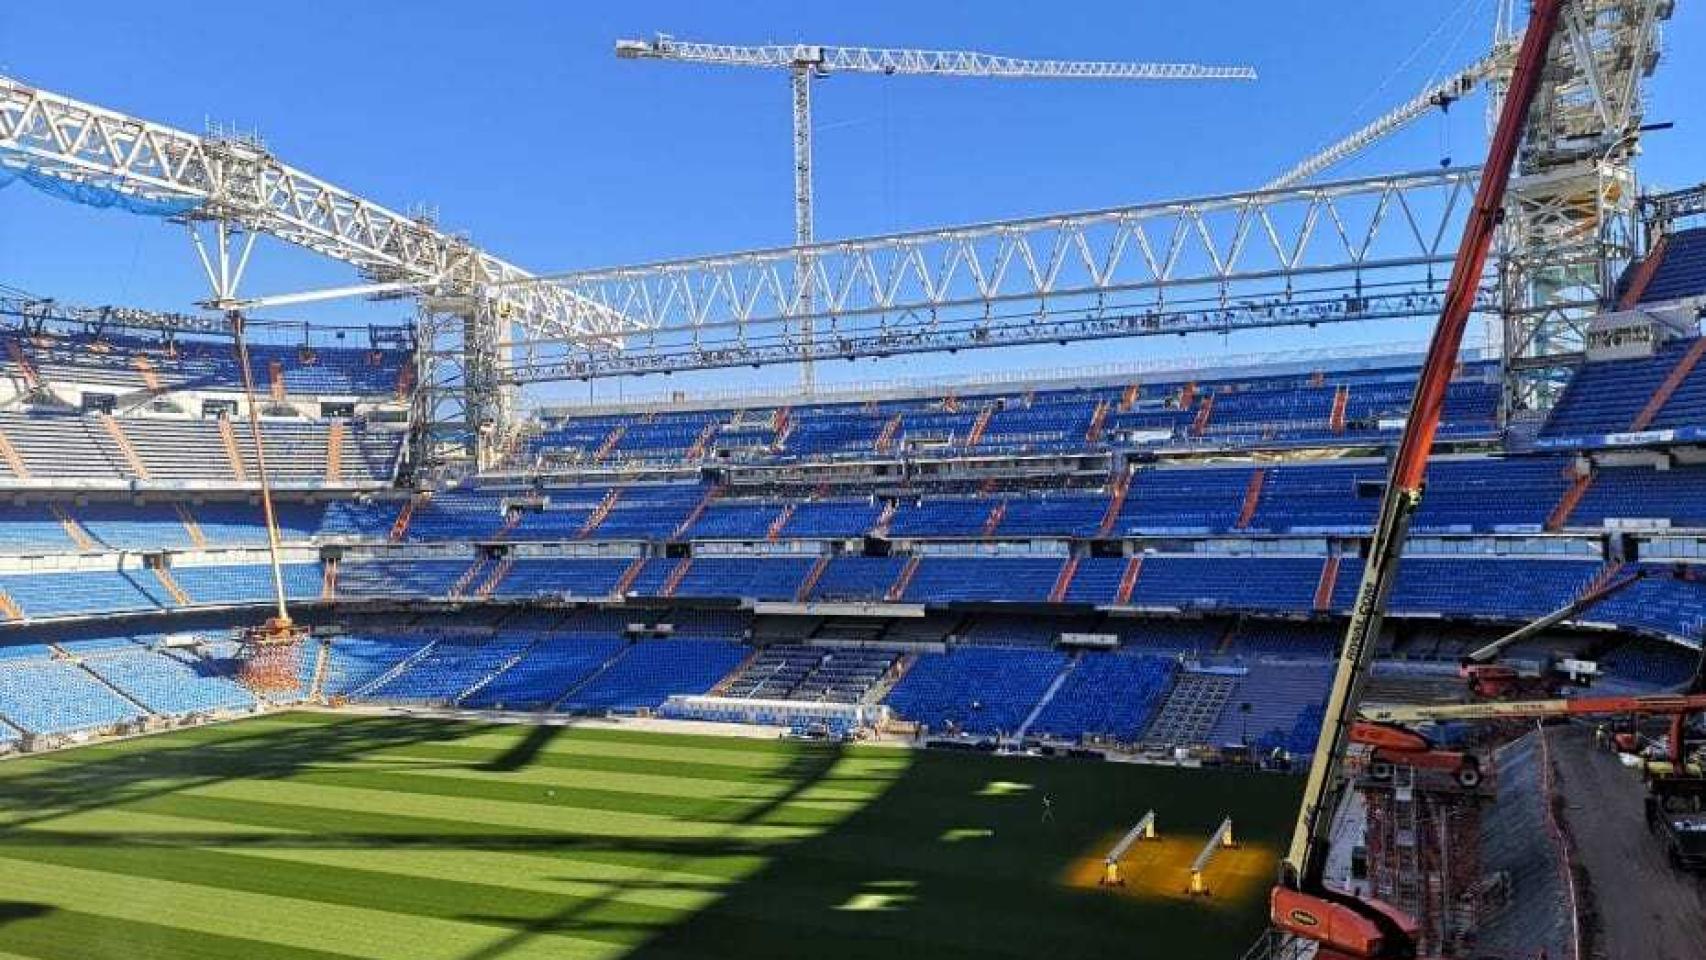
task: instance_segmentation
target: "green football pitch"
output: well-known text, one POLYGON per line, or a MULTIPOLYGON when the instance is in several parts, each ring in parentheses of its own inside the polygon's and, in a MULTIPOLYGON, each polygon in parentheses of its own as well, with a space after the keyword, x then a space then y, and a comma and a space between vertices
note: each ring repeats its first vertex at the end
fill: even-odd
POLYGON ((1236 957, 1261 931, 1265 890, 1299 791, 1292 778, 1095 763, 578 728, 490 725, 413 718, 291 713, 0 762, 0 958, 337 958, 722 958, 1217 957, 1236 957), (1097 888, 1100 854, 1148 809, 1156 809, 1162 837, 1133 849, 1123 888, 1097 888), (1210 864, 1208 899, 1184 896, 1189 864, 1221 818, 1232 815, 1239 844, 1210 864))

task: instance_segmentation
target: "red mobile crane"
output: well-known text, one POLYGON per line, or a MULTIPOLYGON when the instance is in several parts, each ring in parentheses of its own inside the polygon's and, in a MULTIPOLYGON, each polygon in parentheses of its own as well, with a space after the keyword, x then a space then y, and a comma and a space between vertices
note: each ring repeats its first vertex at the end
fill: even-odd
POLYGON ((1270 895, 1270 921, 1278 932, 1318 943, 1319 960, 1414 957, 1416 950, 1417 923, 1392 905, 1327 889, 1323 879, 1331 822, 1345 788, 1343 765, 1389 594, 1412 519, 1421 502, 1428 458, 1440 420, 1445 396, 1501 212, 1504 197, 1530 107, 1535 98, 1560 13, 1561 0, 1535 1, 1444 297, 1444 305, 1427 352, 1381 502, 1365 568, 1338 661, 1298 817, 1277 884, 1270 895))

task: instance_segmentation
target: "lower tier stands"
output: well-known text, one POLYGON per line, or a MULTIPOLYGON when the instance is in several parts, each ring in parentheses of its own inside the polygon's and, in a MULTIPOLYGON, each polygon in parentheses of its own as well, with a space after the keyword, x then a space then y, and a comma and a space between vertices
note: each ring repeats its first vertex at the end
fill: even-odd
MULTIPOLYGON (((521 614, 508 627, 470 614, 374 630, 372 616, 346 633, 307 643, 300 667, 304 695, 352 701, 592 714, 654 712, 676 694, 831 705, 884 703, 899 720, 917 723, 930 736, 1034 738, 1155 748, 1247 746, 1260 754, 1307 754, 1319 731, 1338 625, 1260 620, 1130 621, 1116 626, 1117 649, 1064 650, 1047 641, 1071 621, 1028 630, 1014 614, 982 614, 961 625, 958 641, 921 650, 854 642, 753 644, 741 640, 744 619, 726 612, 675 610, 646 617, 609 611, 521 614), (658 624, 633 635, 629 620, 658 624), (667 622, 676 636, 656 637, 667 622)), ((196 634, 123 636, 0 645, 0 741, 103 730, 136 721, 253 710, 260 701, 235 681, 229 633, 196 634)), ((1639 691, 1672 686, 1692 676, 1700 657, 1678 646, 1628 640, 1597 654, 1611 683, 1639 691)), ((1448 677, 1467 640, 1457 632, 1419 633, 1382 655, 1382 667, 1448 677)))
POLYGON ((153 635, 68 641, 52 646, 40 644, 0 647, 0 726, 18 735, 54 736, 89 730, 99 730, 150 718, 170 718, 254 709, 258 698, 232 679, 229 644, 162 645, 162 638, 153 635))
POLYGON ((1069 662, 1066 655, 1055 650, 972 646, 962 646, 943 653, 923 653, 889 693, 887 703, 902 717, 921 723, 934 732, 965 733, 985 736, 1017 733, 1069 662))

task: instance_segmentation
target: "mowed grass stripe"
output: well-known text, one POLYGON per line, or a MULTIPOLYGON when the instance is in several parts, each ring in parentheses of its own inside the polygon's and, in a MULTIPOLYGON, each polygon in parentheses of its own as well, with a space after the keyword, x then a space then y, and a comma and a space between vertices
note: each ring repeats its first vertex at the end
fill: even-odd
POLYGON ((165 925, 192 932, 264 940, 295 948, 312 950, 329 947, 352 956, 384 960, 399 956, 428 960, 462 960, 483 956, 497 944, 505 944, 503 960, 604 960, 624 953, 622 946, 551 932, 515 937, 515 932, 487 922, 442 920, 284 896, 251 893, 170 880, 152 880, 145 889, 128 889, 115 873, 61 866, 0 856, 0 869, 10 885, 31 890, 36 900, 54 907, 135 922, 165 925))
MULTIPOLYGON (((197 841, 205 845, 276 844, 266 838, 252 838, 246 829, 224 830, 223 825, 239 827, 289 825, 304 833, 299 844, 341 848, 367 845, 403 850, 409 847, 521 851, 535 855, 644 868, 663 868, 710 877, 743 876, 762 866, 781 844, 749 840, 716 842, 582 836, 557 830, 514 828, 502 830, 463 819, 402 816, 379 810, 343 810, 181 795, 130 803, 122 808, 207 823, 210 831, 197 841)), ((124 843, 128 838, 119 834, 113 842, 124 843)))
MULTIPOLYGON (((760 825, 801 828, 819 828, 833 824, 862 805, 863 799, 827 801, 789 797, 779 790, 732 799, 704 798, 688 793, 604 790, 605 780, 598 778, 549 779, 518 782, 507 777, 464 777, 354 770, 308 772, 292 778, 293 783, 385 791, 390 793, 489 800, 585 810, 618 811, 630 814, 666 817, 704 823, 760 825), (598 787, 576 785, 591 779, 598 787)), ((689 788, 691 781, 680 781, 680 787, 689 788)))
POLYGON ((581 938, 616 944, 631 944, 645 937, 652 929, 680 920, 682 914, 705 903, 708 895, 680 905, 664 906, 626 901, 605 890, 586 895, 541 892, 503 884, 448 879, 419 872, 402 880, 395 874, 347 866, 276 859, 266 860, 213 850, 193 848, 78 847, 69 845, 27 846, 0 842, 0 859, 82 869, 148 882, 171 881, 238 893, 257 894, 304 901, 303 910, 313 911, 313 903, 462 923, 473 922, 514 930, 547 929, 581 938))
MULTIPOLYGON (((672 909, 636 904, 620 897, 621 887, 588 897, 540 893, 512 886, 448 880, 420 873, 403 879, 375 871, 273 860, 263 868, 249 857, 204 850, 82 850, 65 846, 24 848, 0 844, 0 862, 27 862, 85 869, 153 883, 193 878, 193 884, 225 891, 300 899, 342 908, 361 908, 416 918, 497 925, 519 934, 566 935, 620 946, 641 943, 655 931, 685 920, 693 906, 711 906, 711 914, 700 914, 697 923, 712 924, 735 944, 761 940, 805 945, 825 937, 904 936, 914 949, 959 953, 971 940, 979 953, 1006 953, 1014 938, 1028 934, 1030 921, 1021 915, 987 919, 975 933, 961 930, 886 930, 882 917, 852 912, 822 912, 823 905, 841 902, 859 891, 861 884, 798 883, 768 902, 744 901, 736 910, 716 908, 716 890, 705 890, 698 903, 672 909), (795 915, 817 917, 816 922, 796 923, 795 915), (795 903, 817 909, 795 910, 795 903)), ((1102 934, 1076 927, 1054 931, 1055 942, 1065 948, 1102 934)), ((973 907, 979 895, 967 889, 966 907, 973 907)), ((722 955, 713 942, 706 945, 711 955, 722 955)))
POLYGON ((0 960, 240 960, 350 960, 349 955, 322 950, 293 947, 263 939, 242 938, 46 906, 39 915, 30 915, 27 903, 11 905, 0 933, 6 952, 0 952, 0 960))
MULTIPOLYGON (((824 802, 845 801, 862 802, 893 783, 896 778, 866 779, 854 785, 832 786, 814 780, 804 784, 768 777, 756 782, 750 779, 714 779, 672 773, 667 762, 644 765, 643 770, 598 770, 595 777, 577 768, 534 763, 512 770, 493 770, 489 765, 451 762, 435 758, 403 758, 390 756, 375 760, 363 760, 340 765, 323 765, 315 770, 357 770, 400 774, 558 786, 591 781, 600 789, 633 794, 659 794, 710 799, 739 799, 786 794, 793 798, 824 802)), ((828 775, 843 784, 850 783, 838 767, 831 767, 828 775)))
POLYGON ((798 839, 814 832, 808 827, 707 823, 669 815, 627 812, 619 807, 581 807, 554 803, 540 791, 535 801, 485 799, 452 793, 434 794, 324 785, 296 781, 233 780, 197 785, 182 795, 328 809, 376 809, 394 815, 463 820, 496 828, 547 829, 597 837, 646 836, 661 839, 699 839, 728 836, 731 832, 748 839, 766 841, 798 839))
MULTIPOLYGON (((781 763, 770 757, 762 764, 731 764, 697 761, 672 755, 665 747, 655 746, 650 754, 637 747, 627 747, 621 752, 569 750, 545 750, 529 759, 528 767, 605 773, 650 773, 682 778, 756 784, 793 782, 833 772, 833 776, 824 776, 824 785, 856 789, 893 783, 906 769, 904 754, 899 762, 887 757, 888 751, 879 751, 876 757, 841 754, 818 746, 781 763)), ((374 760, 396 757, 414 760, 431 759, 461 766, 492 765, 500 754, 460 742, 437 742, 428 744, 413 744, 379 749, 367 756, 374 760)))

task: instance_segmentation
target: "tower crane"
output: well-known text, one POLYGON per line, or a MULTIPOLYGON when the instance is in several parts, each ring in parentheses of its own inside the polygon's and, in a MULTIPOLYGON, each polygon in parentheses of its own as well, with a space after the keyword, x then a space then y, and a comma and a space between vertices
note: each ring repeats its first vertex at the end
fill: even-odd
POLYGON ((1429 345, 1381 499, 1363 573, 1341 648, 1292 837, 1269 900, 1272 928, 1288 937, 1315 942, 1319 959, 1415 957, 1417 923, 1394 906, 1329 889, 1323 880, 1332 819, 1346 790, 1345 757, 1358 725, 1358 712, 1389 595, 1396 578, 1411 521, 1422 502, 1429 456, 1442 415, 1445 396, 1504 202, 1531 105, 1535 102, 1564 0, 1537 0, 1532 10, 1473 203, 1466 220, 1438 322, 1429 345))
MULTIPOLYGON (((806 44, 738 45, 685 41, 660 33, 651 40, 618 40, 614 52, 621 59, 650 60, 786 70, 791 76, 794 165, 794 221, 796 246, 806 247, 814 242, 812 166, 811 81, 840 73, 986 78, 1148 81, 1255 80, 1253 67, 1191 64, 1030 59, 966 51, 942 51, 853 47, 806 44)), ((799 330, 804 345, 800 386, 809 395, 816 385, 810 353, 812 332, 809 308, 799 330)), ((812 296, 810 262, 801 261, 800 298, 808 308, 812 296)))

